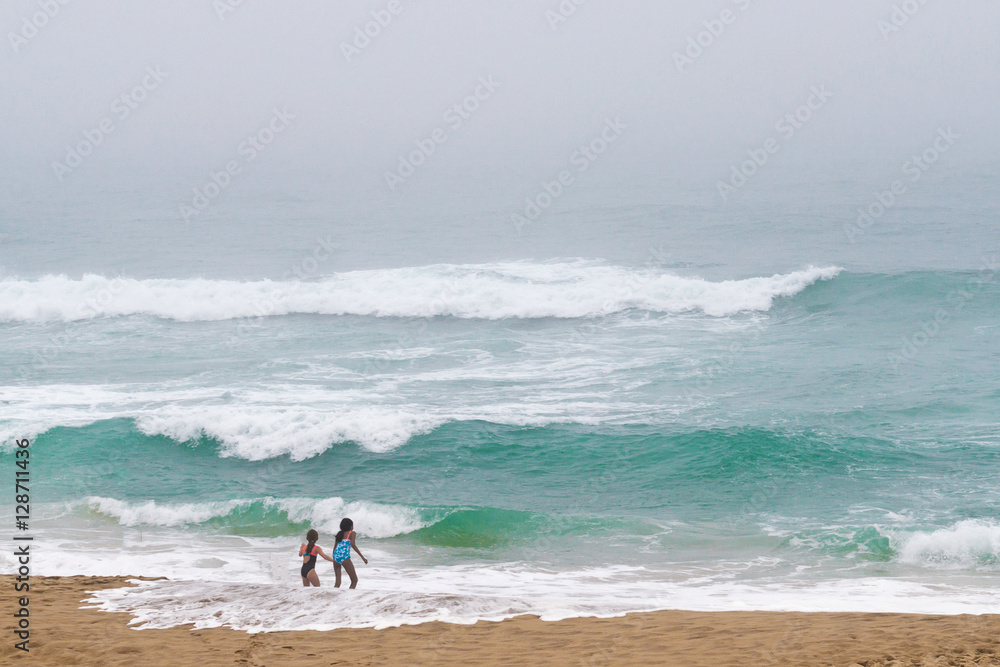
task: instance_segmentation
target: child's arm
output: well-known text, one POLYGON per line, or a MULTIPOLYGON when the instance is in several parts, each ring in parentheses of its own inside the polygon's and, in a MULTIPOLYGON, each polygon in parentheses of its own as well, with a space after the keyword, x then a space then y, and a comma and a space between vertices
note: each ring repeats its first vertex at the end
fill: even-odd
POLYGON ((318 554, 328 561, 334 562, 333 561, 334 559, 326 554, 322 549, 323 548, 317 548, 318 554))
POLYGON ((355 533, 351 542, 353 548, 363 560, 365 564, 369 563, 367 559, 357 547, 357 534, 355 533))

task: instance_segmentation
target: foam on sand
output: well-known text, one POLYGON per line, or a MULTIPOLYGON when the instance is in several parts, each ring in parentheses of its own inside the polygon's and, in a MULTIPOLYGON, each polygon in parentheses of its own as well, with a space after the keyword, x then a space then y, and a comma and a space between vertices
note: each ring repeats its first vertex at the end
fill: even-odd
POLYGON ((995 597, 989 589, 924 584, 916 581, 874 578, 803 584, 751 584, 732 581, 729 575, 695 583, 673 582, 641 568, 620 567, 594 568, 552 572, 517 563, 488 566, 454 566, 417 569, 380 565, 373 556, 370 565, 362 570, 362 587, 350 593, 350 604, 343 604, 344 591, 328 588, 304 592, 291 565, 281 582, 250 584, 214 581, 173 581, 141 582, 138 588, 118 588, 98 592, 90 602, 107 611, 131 613, 139 628, 164 628, 193 623, 195 628, 226 627, 253 632, 354 627, 381 628, 434 621, 469 624, 482 620, 496 621, 529 613, 551 621, 584 616, 615 617, 629 612, 674 609, 697 611, 807 611, 962 614, 995 612, 995 597))

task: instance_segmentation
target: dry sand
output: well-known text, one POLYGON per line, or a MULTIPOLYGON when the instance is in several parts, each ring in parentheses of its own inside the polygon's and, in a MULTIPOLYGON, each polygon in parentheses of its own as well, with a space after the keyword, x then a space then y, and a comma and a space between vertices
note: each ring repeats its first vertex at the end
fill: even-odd
MULTIPOLYGON (((131 616, 80 608, 89 590, 128 585, 124 578, 76 577, 32 578, 30 595, 31 653, 15 650, 12 630, 5 631, 0 653, 0 664, 63 665, 412 665, 693 665, 861 665, 869 667, 922 665, 1000 665, 1000 616, 932 616, 895 614, 726 612, 704 613, 673 611, 636 614, 614 619, 575 619, 548 623, 527 616, 496 623, 481 622, 471 627, 434 623, 383 630, 300 631, 251 634, 225 629, 193 630, 189 627, 139 631, 126 627, 131 616)), ((16 610, 12 578, 5 575, 0 583, 7 594, 4 609, 16 610)))

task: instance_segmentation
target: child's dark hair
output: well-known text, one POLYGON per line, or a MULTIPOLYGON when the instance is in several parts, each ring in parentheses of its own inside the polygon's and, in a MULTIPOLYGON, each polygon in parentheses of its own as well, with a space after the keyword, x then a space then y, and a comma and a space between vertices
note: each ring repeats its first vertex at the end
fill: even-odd
POLYGON ((308 544, 304 554, 309 554, 312 550, 318 540, 318 532, 314 529, 310 529, 307 533, 306 537, 308 544))
POLYGON ((349 518, 343 518, 340 524, 340 531, 336 535, 336 542, 339 543, 344 537, 348 533, 352 530, 354 525, 352 520, 349 518))

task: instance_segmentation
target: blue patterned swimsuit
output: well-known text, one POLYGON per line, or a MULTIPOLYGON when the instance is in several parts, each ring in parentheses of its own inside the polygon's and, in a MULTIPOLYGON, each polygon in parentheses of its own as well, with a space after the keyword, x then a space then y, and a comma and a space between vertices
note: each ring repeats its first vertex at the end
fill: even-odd
POLYGON ((354 534, 354 531, 350 531, 341 541, 337 542, 333 555, 335 562, 341 563, 350 558, 351 546, 350 536, 354 534))

